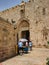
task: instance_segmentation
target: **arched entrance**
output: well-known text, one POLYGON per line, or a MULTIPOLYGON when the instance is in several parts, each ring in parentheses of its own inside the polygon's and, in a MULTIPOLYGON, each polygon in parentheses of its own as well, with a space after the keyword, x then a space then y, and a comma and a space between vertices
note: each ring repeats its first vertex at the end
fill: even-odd
POLYGON ((18 28, 18 37, 19 39, 24 38, 26 38, 28 41, 30 36, 29 29, 29 25, 28 21, 24 20, 23 20, 19 23, 18 28))
POLYGON ((27 38, 25 39, 29 40, 29 30, 25 30, 21 32, 21 38, 27 38))

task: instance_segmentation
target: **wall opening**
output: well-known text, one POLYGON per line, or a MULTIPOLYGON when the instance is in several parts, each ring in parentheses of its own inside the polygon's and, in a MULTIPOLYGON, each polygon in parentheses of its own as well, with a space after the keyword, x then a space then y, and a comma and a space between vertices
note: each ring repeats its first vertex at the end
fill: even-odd
POLYGON ((23 20, 19 23, 18 28, 18 37, 19 41, 21 38, 25 38, 29 41, 30 34, 29 31, 30 33, 29 26, 29 22, 27 20, 23 20))
POLYGON ((29 37, 30 35, 29 30, 24 30, 26 31, 22 31, 21 34, 21 38, 26 38, 29 42, 29 37))

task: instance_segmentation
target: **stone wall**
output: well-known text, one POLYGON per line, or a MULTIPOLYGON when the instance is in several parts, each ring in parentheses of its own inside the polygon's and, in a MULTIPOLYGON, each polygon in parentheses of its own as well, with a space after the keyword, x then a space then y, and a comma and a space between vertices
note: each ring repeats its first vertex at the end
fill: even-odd
MULTIPOLYGON (((28 2, 22 3, 20 5, 17 5, 18 6, 12 7, 13 8, 7 9, 7 10, 0 12, 0 16, 6 20, 8 19, 9 21, 12 22, 12 19, 13 19, 13 21, 15 21, 16 24, 15 25, 17 26, 19 22, 19 21, 22 21, 20 19, 22 19, 21 16, 22 13, 21 12, 22 10, 26 10, 24 11, 24 15, 23 15, 24 18, 27 18, 29 21, 28 21, 29 22, 30 39, 33 42, 34 45, 39 45, 40 44, 41 45, 47 44, 47 41, 49 41, 49 37, 48 37, 49 35, 47 35, 47 37, 48 39, 46 40, 46 39, 44 39, 44 37, 43 37, 43 30, 45 26, 48 31, 49 29, 47 29, 47 28, 49 28, 49 0, 29 0, 28 2), (24 15, 25 15, 25 16, 24 15)), ((17 32, 17 30, 15 30, 15 32, 19 33, 19 32, 17 32)), ((16 36, 18 35, 15 33, 16 36)), ((49 33, 49 31, 47 33, 49 33)), ((15 38, 16 38, 16 37, 15 38)))
POLYGON ((15 55, 15 45, 14 32, 13 26, 7 21, 3 20, 5 19, 0 18, 0 61, 4 60, 5 59, 11 57, 15 55))

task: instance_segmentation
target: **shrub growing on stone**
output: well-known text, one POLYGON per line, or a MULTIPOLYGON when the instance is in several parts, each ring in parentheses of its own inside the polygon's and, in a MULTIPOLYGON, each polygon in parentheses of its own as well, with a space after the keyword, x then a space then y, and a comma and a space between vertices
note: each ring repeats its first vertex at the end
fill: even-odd
POLYGON ((49 58, 46 59, 47 61, 46 65, 49 65, 49 58))

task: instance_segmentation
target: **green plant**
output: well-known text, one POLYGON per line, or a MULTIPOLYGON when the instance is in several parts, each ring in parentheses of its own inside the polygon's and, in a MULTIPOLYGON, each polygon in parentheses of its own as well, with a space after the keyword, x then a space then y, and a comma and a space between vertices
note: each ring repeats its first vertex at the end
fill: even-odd
POLYGON ((49 44, 49 41, 46 42, 49 44))
POLYGON ((46 65, 49 65, 49 58, 46 59, 47 61, 46 65))

